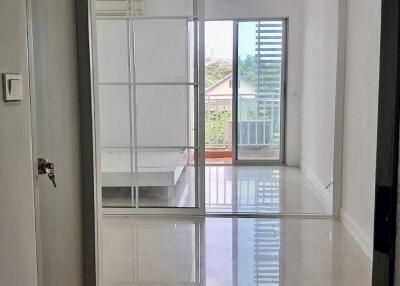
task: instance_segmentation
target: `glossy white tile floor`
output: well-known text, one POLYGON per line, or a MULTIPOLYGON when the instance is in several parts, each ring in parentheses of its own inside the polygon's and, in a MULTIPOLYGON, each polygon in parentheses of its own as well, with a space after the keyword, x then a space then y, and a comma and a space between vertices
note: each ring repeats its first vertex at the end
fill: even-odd
POLYGON ((255 219, 245 218, 239 219, 229 218, 185 219, 114 217, 104 217, 102 231, 103 235, 102 272, 105 286, 137 285, 193 285, 216 286, 251 286, 255 285, 284 286, 370 286, 371 274, 371 267, 369 259, 340 223, 325 219, 255 219))
MULTIPOLYGON (((289 167, 249 166, 205 166, 205 191, 206 211, 210 213, 252 213, 313 214, 327 215, 331 212, 325 207, 322 197, 304 174, 299 168, 289 167)), ((178 182, 174 187, 172 201, 168 201, 167 193, 163 187, 151 187, 141 188, 139 192, 139 207, 163 207, 168 206, 191 207, 195 205, 195 177, 193 168, 186 168, 178 182)), ((103 204, 108 207, 124 207, 131 205, 130 187, 125 190, 103 190, 103 204)))
POLYGON ((294 214, 328 214, 331 212, 325 206, 321 196, 309 180, 299 168, 291 167, 251 166, 207 166, 205 170, 205 181, 206 211, 210 213, 271 213, 294 214))

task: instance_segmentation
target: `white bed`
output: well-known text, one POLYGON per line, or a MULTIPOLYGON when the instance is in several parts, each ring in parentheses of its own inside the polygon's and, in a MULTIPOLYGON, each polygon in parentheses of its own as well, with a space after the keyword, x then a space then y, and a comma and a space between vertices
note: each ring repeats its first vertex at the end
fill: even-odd
MULTIPOLYGON (((137 183, 139 187, 151 186, 154 187, 167 187, 169 199, 173 194, 173 188, 184 170, 188 162, 188 154, 187 150, 178 151, 176 150, 139 150, 137 157, 137 183)), ((128 187, 136 185, 135 160, 131 160, 131 155, 129 149, 116 149, 108 148, 101 151, 101 178, 103 187, 128 187)))

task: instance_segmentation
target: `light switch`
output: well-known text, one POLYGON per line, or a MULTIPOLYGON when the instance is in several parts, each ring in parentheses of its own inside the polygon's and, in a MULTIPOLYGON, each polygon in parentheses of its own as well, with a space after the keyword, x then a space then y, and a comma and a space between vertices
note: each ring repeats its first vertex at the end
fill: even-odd
POLYGON ((22 77, 21 75, 13 74, 3 74, 3 80, 4 100, 7 101, 21 101, 23 98, 22 81, 22 77))

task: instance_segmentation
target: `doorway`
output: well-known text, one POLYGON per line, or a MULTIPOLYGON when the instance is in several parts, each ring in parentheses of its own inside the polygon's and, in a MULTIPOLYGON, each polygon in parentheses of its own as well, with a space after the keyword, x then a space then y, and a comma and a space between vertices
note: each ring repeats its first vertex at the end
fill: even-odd
POLYGON ((232 164, 232 139, 233 125, 232 125, 233 111, 233 21, 206 21, 205 24, 205 148, 206 152, 205 155, 206 164, 232 164))
POLYGON ((287 61, 286 52, 286 19, 272 19, 270 20, 213 20, 205 22, 205 154, 206 164, 211 165, 220 164, 224 165, 239 164, 284 164, 285 140, 284 136, 285 126, 285 73, 287 61))

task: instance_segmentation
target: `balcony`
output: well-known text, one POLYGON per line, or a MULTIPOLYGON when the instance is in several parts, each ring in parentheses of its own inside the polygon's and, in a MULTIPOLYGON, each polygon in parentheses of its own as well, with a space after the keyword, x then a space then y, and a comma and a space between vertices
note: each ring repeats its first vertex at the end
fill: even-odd
MULTIPOLYGON (((280 143, 280 101, 279 96, 271 95, 265 97, 254 94, 240 94, 238 101, 237 144, 238 151, 244 158, 255 159, 260 158, 259 151, 263 152, 263 157, 272 158, 279 157, 280 143)), ((232 97, 224 95, 206 95, 205 104, 205 131, 206 159, 211 158, 227 158, 232 156, 232 146, 233 142, 232 133, 232 97)))

